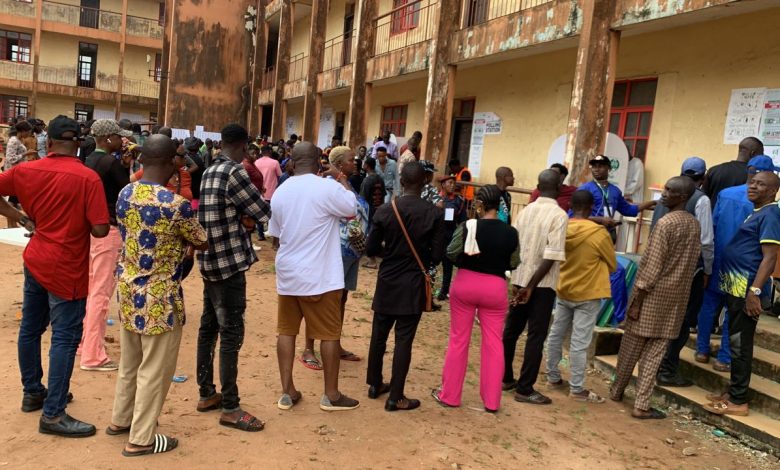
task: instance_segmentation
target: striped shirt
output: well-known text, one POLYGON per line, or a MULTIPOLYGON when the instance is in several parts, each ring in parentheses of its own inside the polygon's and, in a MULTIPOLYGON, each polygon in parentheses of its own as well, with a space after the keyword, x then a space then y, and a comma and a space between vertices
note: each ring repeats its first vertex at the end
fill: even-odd
POLYGON ((512 272, 511 281, 513 285, 526 287, 543 260, 551 260, 556 261, 536 287, 556 289, 560 271, 560 262, 565 261, 565 245, 568 221, 567 215, 558 205, 556 200, 544 197, 540 197, 534 202, 528 205, 519 215, 513 226, 518 230, 521 263, 516 270, 512 272))

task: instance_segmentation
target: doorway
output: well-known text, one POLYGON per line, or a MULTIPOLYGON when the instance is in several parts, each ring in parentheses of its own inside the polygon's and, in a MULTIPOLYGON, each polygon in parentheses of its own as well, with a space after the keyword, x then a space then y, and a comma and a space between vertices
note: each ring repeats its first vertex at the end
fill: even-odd
POLYGON ((476 101, 474 98, 456 99, 453 107, 454 111, 450 144, 450 149, 449 156, 450 160, 455 159, 459 160, 464 167, 468 167, 470 153, 471 137, 473 125, 473 119, 476 101))
POLYGON ((345 7, 345 13, 343 34, 342 53, 342 61, 341 65, 345 66, 352 63, 352 52, 354 21, 355 3, 348 3, 345 7))
POLYGON ((465 27, 470 27, 487 22, 489 4, 489 0, 468 0, 467 7, 467 14, 465 20, 465 27))
POLYGON ((80 26, 97 29, 99 24, 100 0, 80 0, 80 26))
POLYGON ((261 125, 260 134, 266 136, 270 136, 273 116, 273 105, 263 105, 261 111, 261 125))
POLYGON ((98 44, 83 43, 79 43, 79 49, 77 75, 77 86, 82 87, 95 88, 97 52, 98 44))

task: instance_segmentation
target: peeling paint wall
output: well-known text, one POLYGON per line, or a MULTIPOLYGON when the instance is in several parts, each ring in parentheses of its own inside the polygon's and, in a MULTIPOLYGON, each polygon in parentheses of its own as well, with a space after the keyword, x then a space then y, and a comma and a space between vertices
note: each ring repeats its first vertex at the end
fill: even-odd
POLYGON ((368 62, 368 81, 375 81, 383 79, 395 77, 406 74, 422 71, 428 69, 431 53, 430 49, 431 47, 430 42, 420 43, 382 55, 374 57, 368 62))
POLYGON ((738 2, 739 0, 618 0, 615 16, 612 24, 613 28, 617 28, 630 25, 685 13, 691 12, 696 10, 738 2))
POLYGON ((248 67, 251 55, 251 33, 245 29, 244 15, 248 6, 255 2, 248 0, 226 2, 218 0, 175 0, 173 29, 176 33, 171 52, 166 124, 173 127, 194 129, 195 125, 204 125, 207 130, 219 130, 228 122, 245 122, 250 101, 248 67), (213 15, 213 11, 219 11, 220 15, 213 15))
POLYGON ((353 73, 352 64, 350 64, 345 66, 330 70, 319 74, 318 80, 319 78, 318 88, 319 92, 324 92, 351 87, 353 79, 353 73))

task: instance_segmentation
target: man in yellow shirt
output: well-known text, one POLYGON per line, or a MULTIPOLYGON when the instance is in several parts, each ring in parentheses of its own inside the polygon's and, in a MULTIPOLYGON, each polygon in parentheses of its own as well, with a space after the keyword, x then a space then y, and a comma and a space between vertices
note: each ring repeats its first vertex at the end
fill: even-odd
POLYGON ((561 387, 565 385, 558 367, 562 357, 562 346, 567 332, 571 327, 569 397, 579 401, 594 403, 603 403, 605 399, 584 387, 587 353, 603 299, 611 296, 609 274, 617 268, 616 254, 609 234, 603 226, 589 220, 594 202, 593 196, 589 191, 579 190, 574 193, 571 200, 573 215, 568 224, 565 244, 566 260, 562 263, 557 291, 557 304, 547 344, 547 376, 549 385, 561 387))

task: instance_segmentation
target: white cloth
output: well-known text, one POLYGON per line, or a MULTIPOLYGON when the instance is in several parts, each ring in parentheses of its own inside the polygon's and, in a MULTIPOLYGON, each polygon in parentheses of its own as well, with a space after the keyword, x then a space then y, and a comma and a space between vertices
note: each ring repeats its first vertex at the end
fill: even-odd
POLYGON ((644 201, 644 169, 642 161, 637 158, 633 158, 628 162, 627 177, 624 194, 624 198, 631 199, 633 204, 638 204, 644 201))
POLYGON ((271 202, 272 216, 269 225, 269 235, 279 238, 280 246, 276 256, 277 291, 280 295, 297 296, 317 295, 344 288, 344 277, 339 230, 340 218, 356 216, 357 201, 354 192, 349 191, 336 181, 311 174, 289 177, 284 184, 278 187, 271 202))
POLYGON ((464 243, 464 253, 469 256, 477 255, 481 253, 476 239, 477 225, 477 219, 469 219, 466 223, 467 234, 466 239, 464 243))

